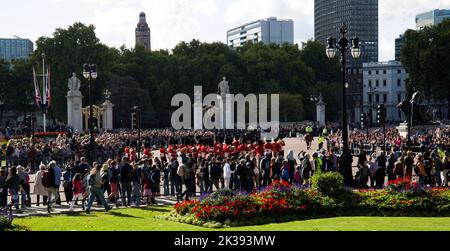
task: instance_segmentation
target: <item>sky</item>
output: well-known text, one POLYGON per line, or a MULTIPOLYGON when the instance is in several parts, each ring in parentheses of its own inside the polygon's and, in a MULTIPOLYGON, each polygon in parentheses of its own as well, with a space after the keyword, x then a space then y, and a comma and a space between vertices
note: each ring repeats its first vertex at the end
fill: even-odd
MULTIPOLYGON (((226 31, 239 25, 252 21, 273 16, 282 19, 294 19, 294 43, 300 43, 314 38, 314 0, 163 0, 13 0, 0 0, 0 38, 10 38, 16 36, 23 38, 28 38, 34 42, 41 36, 51 36, 56 28, 65 28, 76 22, 95 25, 97 35, 103 44, 117 48, 123 45, 129 48, 134 46, 134 31, 141 11, 145 11, 151 31, 151 37, 152 49, 171 49, 181 41, 189 41, 195 38, 203 42, 226 42, 226 31)), ((415 28, 415 16, 419 13, 435 9, 450 9, 450 0, 379 0, 379 61, 393 60, 395 52, 395 39, 406 30, 415 28)))

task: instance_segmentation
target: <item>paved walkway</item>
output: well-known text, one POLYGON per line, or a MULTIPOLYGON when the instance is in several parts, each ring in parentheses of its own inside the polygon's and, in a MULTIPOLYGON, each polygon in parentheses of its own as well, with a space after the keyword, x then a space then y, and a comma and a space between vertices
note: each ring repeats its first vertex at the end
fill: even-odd
MULTIPOLYGON (((312 145, 312 149, 306 150, 306 142, 301 138, 285 138, 286 145, 284 148, 286 156, 289 149, 293 150, 296 157, 299 152, 303 150, 310 154, 314 152, 313 148, 317 150, 318 146, 317 138, 314 138, 312 145)), ((36 195, 31 195, 33 206, 26 209, 20 209, 24 212, 17 214, 13 208, 13 214, 17 217, 40 216, 48 215, 46 206, 36 206, 36 195)), ((69 205, 65 201, 65 195, 64 195, 62 186, 61 184, 60 191, 60 196, 62 201, 62 205, 56 205, 52 214, 71 213, 69 209, 69 205)), ((176 198, 169 196, 162 196, 155 199, 161 205, 172 205, 176 203, 176 198)), ((74 207, 74 211, 72 213, 78 213, 83 212, 80 202, 79 201, 79 205, 74 207)), ((98 207, 95 202, 93 208, 92 206, 92 211, 103 211, 104 209, 102 206, 98 207)), ((34 182, 35 175, 30 175, 30 179, 34 182)), ((355 167, 353 167, 353 174, 355 174, 357 170, 355 167)), ((356 165, 357 160, 358 159, 354 158, 354 166, 356 165)), ((160 154, 155 151, 155 156, 158 156, 160 154)), ((31 184, 32 188, 32 192, 34 184, 31 184)), ((115 205, 111 204, 110 205, 115 208, 115 205)), ((163 191, 162 186, 160 191, 163 191)))
MULTIPOLYGON (((14 217, 20 218, 34 216, 48 216, 49 214, 46 206, 39 205, 41 206, 31 205, 33 206, 25 209, 20 209, 21 213, 17 213, 15 209, 12 210, 14 217)), ((66 214, 74 214, 85 213, 81 205, 81 201, 78 202, 78 205, 75 205, 73 211, 69 211, 69 205, 64 201, 59 205, 54 205, 53 207, 54 211, 52 211, 51 215, 66 214)), ((174 205, 176 202, 176 197, 162 196, 157 198, 156 197, 157 206, 170 205, 174 205)), ((101 212, 105 210, 103 206, 98 206, 95 201, 90 211, 99 211, 101 212)), ((113 203, 108 204, 113 207, 113 210, 118 209, 128 208, 147 207, 147 205, 136 206, 126 207, 120 206, 117 208, 113 203)))

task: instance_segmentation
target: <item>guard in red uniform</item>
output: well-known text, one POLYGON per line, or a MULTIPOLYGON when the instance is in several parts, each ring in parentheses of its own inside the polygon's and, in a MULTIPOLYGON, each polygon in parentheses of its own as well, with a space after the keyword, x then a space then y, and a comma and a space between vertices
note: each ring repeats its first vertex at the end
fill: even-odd
POLYGON ((225 142, 222 146, 222 150, 224 158, 228 158, 230 155, 230 150, 227 144, 225 142))
POLYGON ((277 141, 275 141, 272 145, 273 155, 276 156, 280 153, 282 148, 281 144, 277 141))
POLYGON ((273 150, 271 140, 266 140, 266 144, 265 142, 264 147, 265 154, 267 154, 271 156, 273 156, 272 154, 273 150))
POLYGON ((257 144, 255 148, 255 150, 256 156, 260 157, 263 156, 264 152, 263 143, 262 141, 257 141, 259 142, 254 144, 257 144))
MULTIPOLYGON (((167 162, 167 154, 166 150, 162 145, 161 148, 159 150, 160 154, 160 158, 162 162, 167 162)), ((144 150, 144 154, 145 156, 145 152, 144 150)))

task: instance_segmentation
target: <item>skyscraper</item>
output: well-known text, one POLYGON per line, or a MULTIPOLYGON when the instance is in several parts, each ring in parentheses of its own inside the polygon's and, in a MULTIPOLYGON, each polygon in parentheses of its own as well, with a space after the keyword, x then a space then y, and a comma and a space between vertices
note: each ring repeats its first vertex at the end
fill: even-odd
POLYGON ((419 29, 423 28, 427 26, 431 26, 436 25, 440 23, 444 20, 446 19, 450 19, 450 9, 436 9, 434 10, 419 14, 416 17, 416 28, 419 29))
POLYGON ((293 20, 289 19, 285 20, 280 20, 275 17, 270 17, 270 18, 254 21, 240 26, 232 29, 227 32, 227 42, 228 46, 235 48, 240 46, 248 41, 255 42, 262 42, 265 44, 270 44, 272 43, 280 45, 284 43, 294 44, 293 20))
POLYGON ((339 40, 341 35, 339 31, 343 23, 347 23, 348 29, 347 38, 351 38, 356 36, 360 38, 361 56, 359 60, 353 60, 349 53, 346 56, 347 77, 346 81, 349 85, 347 92, 348 107, 353 109, 349 110, 350 117, 350 121, 355 122, 359 120, 359 116, 362 110, 363 102, 363 83, 362 64, 368 62, 378 62, 378 0, 315 0, 314 4, 315 32, 315 39, 325 45, 327 45, 327 39, 331 36, 339 40))
POLYGON ((402 34, 397 38, 395 40, 395 61, 401 61, 401 49, 403 46, 405 42, 405 38, 404 34, 402 34))
POLYGON ((135 31, 135 35, 136 45, 140 44, 144 46, 146 49, 151 50, 151 40, 150 29, 146 21, 146 16, 144 12, 139 13, 139 23, 138 23, 135 31))
POLYGON ((315 21, 315 39, 326 45, 327 39, 330 36, 340 38, 339 29, 344 22, 347 24, 348 28, 347 36, 350 38, 356 36, 360 38, 361 44, 361 57, 359 61, 347 60, 348 66, 361 68, 363 62, 378 62, 378 0, 315 0, 315 7, 314 11, 315 21))

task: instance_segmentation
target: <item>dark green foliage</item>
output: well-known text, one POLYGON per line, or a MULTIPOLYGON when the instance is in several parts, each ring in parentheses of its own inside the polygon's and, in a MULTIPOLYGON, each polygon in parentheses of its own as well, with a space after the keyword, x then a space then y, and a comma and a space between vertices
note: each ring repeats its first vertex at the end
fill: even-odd
POLYGON ((410 78, 407 84, 409 94, 411 95, 413 87, 423 90, 427 95, 434 98, 447 100, 450 96, 450 88, 447 87, 450 80, 450 73, 449 69, 450 61, 450 20, 445 20, 441 23, 431 27, 426 27, 420 30, 408 30, 405 34, 406 41, 401 51, 401 61, 409 73, 410 78))
POLYGON ((312 178, 312 187, 317 190, 323 195, 326 196, 330 196, 334 197, 344 190, 344 178, 340 173, 334 172, 327 172, 323 173, 319 173, 315 174, 312 178))
MULTIPOLYGON (((103 101, 103 93, 107 87, 111 89, 115 110, 118 114, 114 118, 128 118, 125 111, 135 101, 141 104, 143 100, 149 100, 146 113, 142 117, 142 124, 146 127, 161 127, 170 125, 170 114, 178 107, 170 107, 171 99, 175 93, 185 93, 192 97, 194 85, 202 85, 204 95, 217 92, 219 83, 224 75, 228 78, 232 93, 246 95, 250 93, 280 94, 280 120, 296 121, 314 118, 314 107, 308 96, 314 94, 323 93, 331 110, 327 118, 339 118, 333 107, 340 107, 333 103, 337 89, 333 83, 339 82, 339 63, 335 60, 328 60, 325 55, 325 47, 318 42, 310 41, 302 46, 285 44, 281 46, 249 43, 237 49, 232 49, 222 43, 203 43, 197 40, 181 42, 171 50, 149 51, 140 46, 130 49, 123 47, 117 49, 108 47, 100 42, 96 35, 94 26, 76 23, 66 29, 58 28, 51 37, 40 37, 36 43, 36 50, 29 61, 22 62, 17 66, 17 72, 8 71, 9 67, 0 63, 0 79, 0 89, 4 91, 6 86, 23 86, 24 90, 15 90, 10 93, 0 93, 0 100, 5 102, 1 109, 38 109, 32 105, 33 87, 31 75, 33 64, 40 74, 42 61, 41 53, 45 52, 46 64, 51 64, 52 74, 52 105, 49 116, 66 121, 66 109, 67 79, 75 72, 82 81, 80 90, 84 95, 83 106, 87 106, 88 82, 82 78, 82 65, 87 62, 97 64, 98 79, 93 82, 93 102, 99 106, 103 101), (122 84, 122 93, 115 93, 122 84)), ((114 124, 121 127, 125 122, 116 120, 114 124)))

